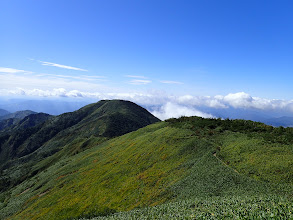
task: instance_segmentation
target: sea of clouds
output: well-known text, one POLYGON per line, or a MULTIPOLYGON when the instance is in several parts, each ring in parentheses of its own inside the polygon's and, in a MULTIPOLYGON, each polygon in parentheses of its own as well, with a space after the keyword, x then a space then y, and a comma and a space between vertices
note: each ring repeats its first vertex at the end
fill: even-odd
POLYGON ((185 95, 179 96, 169 95, 163 92, 137 93, 111 93, 89 92, 84 92, 76 90, 68 90, 61 88, 49 90, 33 89, 23 89, 19 88, 15 90, 0 90, 0 95, 11 96, 10 95, 28 97, 47 97, 52 98, 56 97, 71 98, 94 100, 96 101, 106 99, 118 99, 129 100, 143 106, 153 113, 154 115, 163 120, 174 117, 187 116, 198 116, 206 118, 213 117, 228 117, 236 112, 246 112, 258 114, 268 115, 268 117, 275 116, 281 116, 285 115, 289 116, 293 116, 293 100, 268 99, 257 97, 253 97, 245 92, 231 93, 226 95, 204 96, 185 95))

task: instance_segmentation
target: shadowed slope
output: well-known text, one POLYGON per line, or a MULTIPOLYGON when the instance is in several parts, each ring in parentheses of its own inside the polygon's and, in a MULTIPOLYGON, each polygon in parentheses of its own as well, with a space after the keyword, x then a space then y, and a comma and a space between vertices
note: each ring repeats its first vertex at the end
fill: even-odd
MULTIPOLYGON (((0 130, 3 134, 3 132, 7 132, 9 130, 19 130, 28 128, 36 126, 44 122, 53 116, 43 113, 33 113, 21 119, 19 118, 11 118, 0 121, 0 130)), ((9 131, 10 134, 13 131, 9 131)))

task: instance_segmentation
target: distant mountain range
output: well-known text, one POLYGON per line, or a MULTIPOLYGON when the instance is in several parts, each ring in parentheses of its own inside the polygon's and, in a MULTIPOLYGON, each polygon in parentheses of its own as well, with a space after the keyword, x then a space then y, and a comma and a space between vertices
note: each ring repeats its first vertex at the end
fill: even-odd
POLYGON ((291 116, 283 116, 283 114, 288 114, 288 112, 283 112, 265 111, 254 109, 244 109, 234 108, 230 107, 230 108, 219 109, 213 108, 201 107, 200 110, 207 113, 214 115, 216 117, 226 119, 226 118, 233 119, 239 119, 250 120, 258 122, 260 122, 276 127, 280 126, 287 127, 293 127, 293 117, 291 116))
MULTIPOLYGON (((9 112, 13 112, 26 110, 30 110, 36 112, 41 112, 46 113, 52 115, 58 115, 63 113, 70 112, 77 110, 82 107, 90 103, 90 102, 81 101, 75 102, 64 101, 54 100, 10 100, 6 101, 2 101, 0 105, 0 109, 2 109, 9 112)), ((0 116, 8 113, 3 112, 5 113, 3 114, 0 110, 0 116)))
POLYGON ((283 116, 284 117, 279 117, 275 118, 265 119, 260 122, 262 122, 266 124, 271 125, 276 127, 280 126, 287 127, 293 127, 293 117, 283 116))
POLYGON ((6 115, 10 113, 10 112, 3 109, 0 109, 0 117, 6 115))

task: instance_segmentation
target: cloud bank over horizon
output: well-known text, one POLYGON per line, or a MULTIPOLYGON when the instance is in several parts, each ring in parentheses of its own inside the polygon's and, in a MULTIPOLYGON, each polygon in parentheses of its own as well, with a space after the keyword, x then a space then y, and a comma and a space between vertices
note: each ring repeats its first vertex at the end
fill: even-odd
MULTIPOLYGON (((254 97, 247 93, 243 92, 230 93, 226 95, 203 96, 189 95, 191 94, 181 95, 171 95, 165 92, 154 90, 148 91, 140 90, 132 91, 126 87, 121 89, 108 86, 105 82, 108 81, 107 77, 100 75, 77 75, 61 73, 52 74, 40 73, 14 68, 0 67, 0 77, 2 85, 0 92, 0 96, 30 98, 30 97, 49 98, 53 99, 58 98, 84 99, 97 101, 103 99, 120 99, 129 100, 145 107, 160 119, 164 120, 171 117, 190 116, 198 116, 206 118, 215 117, 231 117, 233 111, 237 118, 237 111, 251 111, 257 111, 257 114, 268 114, 277 113, 280 115, 293 115, 293 100, 267 99, 258 97, 254 97)), ((143 75, 123 75, 128 79, 127 84, 141 86, 152 83, 152 80, 143 75)), ((73 70, 86 71, 86 70, 75 67, 41 61, 42 65, 46 65, 73 70)), ((180 85, 184 83, 177 81, 170 81, 157 81, 164 84, 180 85)), ((246 117, 247 113, 243 112, 241 117, 246 117)))
POLYGON ((177 96, 169 95, 165 93, 156 91, 147 93, 139 92, 90 92, 83 92, 79 90, 67 90, 63 88, 55 88, 50 90, 34 89, 26 89, 20 88, 12 90, 4 89, 0 89, 0 96, 9 96, 7 97, 16 96, 24 97, 59 98, 72 98, 89 99, 97 101, 104 99, 123 99, 132 101, 147 108, 156 116, 163 120, 171 117, 190 116, 198 116, 207 118, 217 116, 207 110, 225 110, 229 111, 230 109, 247 110, 253 110, 261 112, 281 112, 288 115, 288 114, 293 115, 293 100, 268 99, 257 97, 253 97, 245 92, 231 93, 226 95, 204 96, 185 95, 177 96))

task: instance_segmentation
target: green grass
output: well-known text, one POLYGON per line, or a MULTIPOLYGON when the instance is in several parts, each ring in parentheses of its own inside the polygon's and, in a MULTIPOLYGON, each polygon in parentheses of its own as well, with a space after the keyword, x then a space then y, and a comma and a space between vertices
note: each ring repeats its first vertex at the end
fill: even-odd
POLYGON ((105 210, 110 209, 119 211, 159 204, 165 202, 169 195, 166 191, 173 183, 177 182, 184 173, 185 168, 184 163, 194 155, 181 151, 192 143, 186 140, 190 139, 190 133, 179 129, 166 127, 164 123, 160 123, 106 142, 86 151, 76 155, 69 160, 57 163, 30 180, 33 183, 39 183, 29 187, 27 185, 18 190, 18 194, 27 187, 32 190, 19 195, 18 202, 27 192, 31 194, 30 198, 26 200, 23 207, 25 210, 14 218, 30 218, 34 219, 41 218, 64 219, 71 217, 76 217, 94 212, 101 213, 105 210), (45 196, 40 196, 45 192, 45 196))
POLYGON ((169 120, 171 126, 179 128, 187 128, 195 133, 199 137, 208 139, 216 145, 217 155, 225 164, 230 166, 239 172, 255 179, 263 181, 267 181, 277 183, 286 183, 293 184, 293 128, 284 128, 280 127, 276 128, 260 123, 256 122, 241 120, 201 119, 203 118, 194 117, 188 118, 184 117, 176 120, 174 119, 169 120))
POLYGON ((120 212, 104 217, 100 217, 92 218, 92 220, 107 220, 105 219, 113 220, 117 219, 121 220, 126 219, 140 219, 144 220, 149 219, 219 219, 293 219, 293 205, 292 201, 282 198, 274 196, 230 196, 226 196, 224 197, 217 197, 199 198, 179 201, 165 204, 154 207, 150 207, 142 209, 137 209, 127 212, 120 212))
POLYGON ((218 155, 224 162, 237 170, 241 173, 245 174, 259 180, 266 181, 281 183, 288 183, 293 184, 293 146, 291 145, 280 143, 269 143, 261 138, 253 137, 249 137, 243 134, 233 134, 229 133, 225 138, 222 138, 223 142, 220 150, 218 155))
POLYGON ((281 139, 273 139, 273 135, 277 133, 273 127, 253 122, 212 120, 195 118, 174 119, 154 124, 125 135, 107 141, 93 138, 86 139, 82 138, 75 140, 73 149, 78 149, 85 145, 89 144, 90 148, 76 154, 72 152, 72 156, 59 160, 46 169, 7 192, 0 194, 0 219, 11 215, 11 219, 57 219, 90 218, 96 217, 114 219, 219 219, 223 218, 232 219, 255 219, 259 218, 272 219, 292 219, 293 188, 292 183, 292 169, 291 162, 293 158, 291 143, 288 138, 291 131, 285 129, 281 139), (281 168, 281 172, 274 172, 281 168), (281 157, 282 161, 277 163, 281 157))

